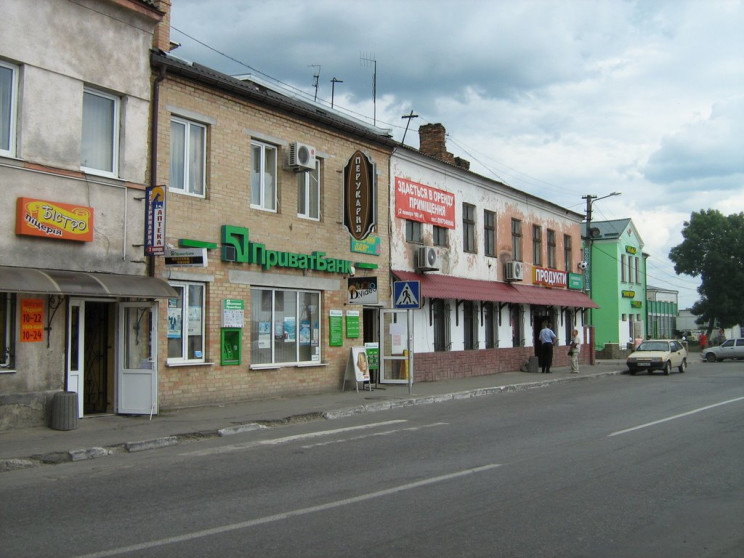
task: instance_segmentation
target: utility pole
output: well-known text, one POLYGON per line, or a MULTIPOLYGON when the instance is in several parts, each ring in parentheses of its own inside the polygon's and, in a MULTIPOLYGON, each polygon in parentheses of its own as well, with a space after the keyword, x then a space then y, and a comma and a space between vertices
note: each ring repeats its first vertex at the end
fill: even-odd
POLYGON ((409 115, 405 115, 400 118, 404 119, 408 119, 406 126, 402 140, 400 144, 404 144, 406 135, 410 124, 411 119, 419 117, 419 115, 413 113, 412 109, 409 115))
MULTIPOLYGON (((586 243, 585 248, 585 257, 586 267, 584 271, 585 276, 584 291, 592 298, 592 244, 594 236, 592 233, 591 222, 592 224, 592 208, 595 201, 607 198, 613 196, 621 195, 621 192, 613 192, 601 197, 589 194, 581 197, 586 200, 586 233, 583 239, 586 243)), ((590 311, 590 325, 592 325, 591 310, 590 311)))
POLYGON ((336 83, 343 83, 343 81, 339 80, 335 77, 333 77, 331 81, 332 85, 332 99, 331 108, 335 107, 334 106, 335 86, 336 83))

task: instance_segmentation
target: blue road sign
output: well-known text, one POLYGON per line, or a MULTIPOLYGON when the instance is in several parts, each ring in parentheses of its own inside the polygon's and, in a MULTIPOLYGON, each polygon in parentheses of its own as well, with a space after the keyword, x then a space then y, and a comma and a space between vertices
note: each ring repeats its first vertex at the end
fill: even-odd
POLYGON ((394 291, 393 302, 394 308, 401 309, 417 309, 421 308, 420 281, 394 281, 394 291))

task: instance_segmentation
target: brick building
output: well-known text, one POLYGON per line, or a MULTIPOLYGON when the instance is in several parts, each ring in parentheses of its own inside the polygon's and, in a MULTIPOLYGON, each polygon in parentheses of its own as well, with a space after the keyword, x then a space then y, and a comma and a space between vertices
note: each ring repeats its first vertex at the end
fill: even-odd
POLYGON ((389 302, 388 201, 389 156, 395 144, 388 132, 344 116, 321 105, 297 99, 257 79, 230 77, 195 63, 186 62, 168 53, 168 37, 162 32, 159 47, 151 59, 156 88, 157 110, 152 132, 157 138, 157 164, 152 181, 166 190, 164 246, 152 257, 153 275, 167 281, 179 294, 159 304, 159 403, 164 408, 335 390, 341 387, 352 347, 377 340, 378 309, 389 302))

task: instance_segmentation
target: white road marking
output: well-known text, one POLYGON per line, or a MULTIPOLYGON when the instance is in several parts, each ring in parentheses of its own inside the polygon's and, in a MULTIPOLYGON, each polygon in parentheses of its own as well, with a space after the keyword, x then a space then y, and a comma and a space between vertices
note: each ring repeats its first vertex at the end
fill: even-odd
POLYGON ((448 425, 449 423, 440 422, 414 427, 409 427, 389 430, 356 436, 349 438, 343 438, 336 440, 324 441, 313 444, 303 445, 302 448, 307 449, 314 447, 344 443, 357 440, 380 436, 385 436, 401 432, 412 432, 424 429, 425 428, 429 428, 448 425))
POLYGON ((710 405, 696 409, 680 414, 644 424, 609 434, 608 437, 612 437, 659 424, 694 414, 717 407, 744 400, 744 397, 741 397, 729 400, 710 405))
POLYGON ((268 516, 193 532, 175 536, 83 555, 76 558, 103 558, 116 555, 146 550, 170 544, 174 544, 262 525, 291 518, 329 510, 373 499, 392 495, 402 492, 459 478, 470 475, 489 471, 500 466, 500 464, 488 464, 483 466, 467 469, 398 486, 375 492, 364 494, 354 497, 268 516))
POLYGON ((184 453, 180 455, 203 456, 240 451, 256 447, 280 445, 296 441, 334 435, 341 433, 375 428, 408 422, 405 420, 393 420, 351 427, 342 428, 289 436, 267 440, 250 441, 245 443, 233 444, 226 446, 184 453))

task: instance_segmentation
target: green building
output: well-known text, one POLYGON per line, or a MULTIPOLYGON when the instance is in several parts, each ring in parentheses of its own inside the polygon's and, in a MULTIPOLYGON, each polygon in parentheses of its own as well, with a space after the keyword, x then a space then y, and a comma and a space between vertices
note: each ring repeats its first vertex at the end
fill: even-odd
POLYGON ((589 322, 595 329, 595 348, 599 351, 603 350, 607 344, 617 345, 619 349, 624 349, 637 338, 644 338, 646 334, 646 256, 643 252, 643 242, 631 219, 621 219, 606 221, 592 221, 588 233, 584 223, 585 252, 588 256, 586 273, 588 290, 593 301, 599 305, 598 309, 589 310, 589 322))
MULTIPOLYGON (((651 286, 647 285, 646 299, 647 309, 647 331, 648 335, 654 338, 675 338, 678 327, 677 320, 679 312, 678 305, 678 291, 651 286)), ((700 328, 696 324, 693 329, 700 328)))

